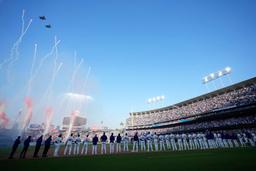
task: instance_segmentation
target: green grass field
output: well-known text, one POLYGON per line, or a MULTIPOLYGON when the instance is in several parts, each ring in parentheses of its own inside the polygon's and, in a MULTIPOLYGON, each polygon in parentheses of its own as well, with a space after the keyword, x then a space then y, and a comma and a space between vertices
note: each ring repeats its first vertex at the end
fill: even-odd
POLYGON ((198 151, 188 151, 174 152, 170 151, 162 152, 140 153, 117 154, 109 155, 85 156, 78 156, 54 158, 24 159, 15 159, 11 160, 5 159, 9 152, 9 149, 1 149, 0 154, 1 154, 0 167, 2 169, 10 171, 21 170, 32 171, 41 171, 52 170, 56 171, 61 170, 61 171, 76 170, 88 170, 101 171, 105 170, 120 171, 124 170, 135 171, 150 171, 169 170, 174 171, 178 170, 195 171, 205 170, 210 171, 235 171, 242 170, 246 171, 251 170, 256 170, 256 148, 240 148, 236 149, 221 149, 198 151))

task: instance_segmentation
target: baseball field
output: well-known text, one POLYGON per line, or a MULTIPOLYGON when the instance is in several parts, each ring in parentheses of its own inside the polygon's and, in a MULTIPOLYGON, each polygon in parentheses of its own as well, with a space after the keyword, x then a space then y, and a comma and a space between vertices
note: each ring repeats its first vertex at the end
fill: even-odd
MULTIPOLYGON (((226 149, 203 150, 185 151, 179 151, 175 152, 171 151, 159 152, 153 152, 125 153, 90 156, 92 155, 82 156, 64 156, 56 158, 51 157, 45 158, 39 158, 35 159, 31 158, 33 152, 33 148, 30 148, 27 159, 19 159, 17 154, 14 159, 8 159, 8 154, 10 149, 4 148, 0 149, 0 165, 4 170, 13 171, 18 170, 23 171, 44 171, 49 170, 60 171, 72 171, 70 170, 78 171, 82 170, 105 171, 111 170, 112 171, 121 171, 125 170, 130 171, 157 171, 162 170, 179 171, 183 170, 190 171, 198 171, 202 170, 211 171, 237 171, 242 170, 246 171, 251 170, 256 170, 256 148, 248 148, 226 149)), ((49 152, 49 156, 51 156, 52 152, 52 148, 49 152)))

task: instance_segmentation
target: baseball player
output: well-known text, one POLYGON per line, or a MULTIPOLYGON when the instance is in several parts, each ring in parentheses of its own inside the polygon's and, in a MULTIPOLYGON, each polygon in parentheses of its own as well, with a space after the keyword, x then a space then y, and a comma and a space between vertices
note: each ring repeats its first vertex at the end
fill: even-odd
POLYGON ((129 150, 128 146, 129 140, 129 138, 126 132, 125 135, 123 137, 123 142, 124 146, 123 150, 124 152, 128 152, 129 150))
POLYGON ((71 133, 71 134, 66 141, 65 146, 64 155, 67 155, 67 151, 69 156, 70 155, 71 155, 73 144, 74 140, 73 133, 71 133))
POLYGON ((55 147, 54 153, 54 157, 58 157, 59 155, 59 151, 62 141, 62 134, 61 134, 55 139, 54 143, 55 147))
POLYGON ((82 155, 85 154, 87 155, 88 150, 89 138, 89 134, 87 134, 83 141, 83 146, 81 152, 82 155))

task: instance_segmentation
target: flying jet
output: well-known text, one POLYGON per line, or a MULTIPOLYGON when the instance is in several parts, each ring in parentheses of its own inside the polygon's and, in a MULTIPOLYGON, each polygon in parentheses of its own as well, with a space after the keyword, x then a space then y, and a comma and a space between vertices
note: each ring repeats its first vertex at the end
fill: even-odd
POLYGON ((49 24, 44 26, 47 28, 51 28, 51 25, 49 24))
POLYGON ((46 20, 46 17, 44 16, 39 16, 39 19, 44 20, 46 20))

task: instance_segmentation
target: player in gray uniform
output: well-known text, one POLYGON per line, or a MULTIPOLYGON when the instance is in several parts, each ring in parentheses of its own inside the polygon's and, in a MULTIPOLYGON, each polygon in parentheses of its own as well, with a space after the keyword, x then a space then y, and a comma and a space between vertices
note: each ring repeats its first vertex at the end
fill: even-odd
POLYGON ((74 138, 72 132, 71 134, 66 141, 65 146, 64 155, 67 155, 67 151, 69 156, 70 155, 71 155, 73 144, 74 138))
POLYGON ((164 135, 160 135, 159 137, 160 151, 165 151, 165 139, 164 135))
POLYGON ((154 144, 155 148, 155 151, 158 151, 158 137, 156 133, 156 131, 153 137, 154 144))
POLYGON ((153 139, 152 135, 150 133, 149 131, 146 137, 147 141, 147 149, 148 153, 149 151, 153 151, 152 143, 153 139))
POLYGON ((54 143, 55 147, 54 153, 54 157, 58 157, 59 155, 59 150, 62 143, 62 134, 61 134, 55 139, 54 143))
POLYGON ((169 134, 166 134, 165 137, 165 142, 168 150, 172 149, 171 148, 170 142, 170 138, 169 134))
POLYGON ((83 143, 83 146, 81 152, 82 156, 83 154, 87 155, 88 150, 89 138, 89 134, 87 134, 82 143, 83 143))
POLYGON ((125 135, 123 137, 123 142, 124 146, 123 150, 124 152, 128 152, 129 150, 128 146, 129 140, 129 138, 126 132, 125 135))

